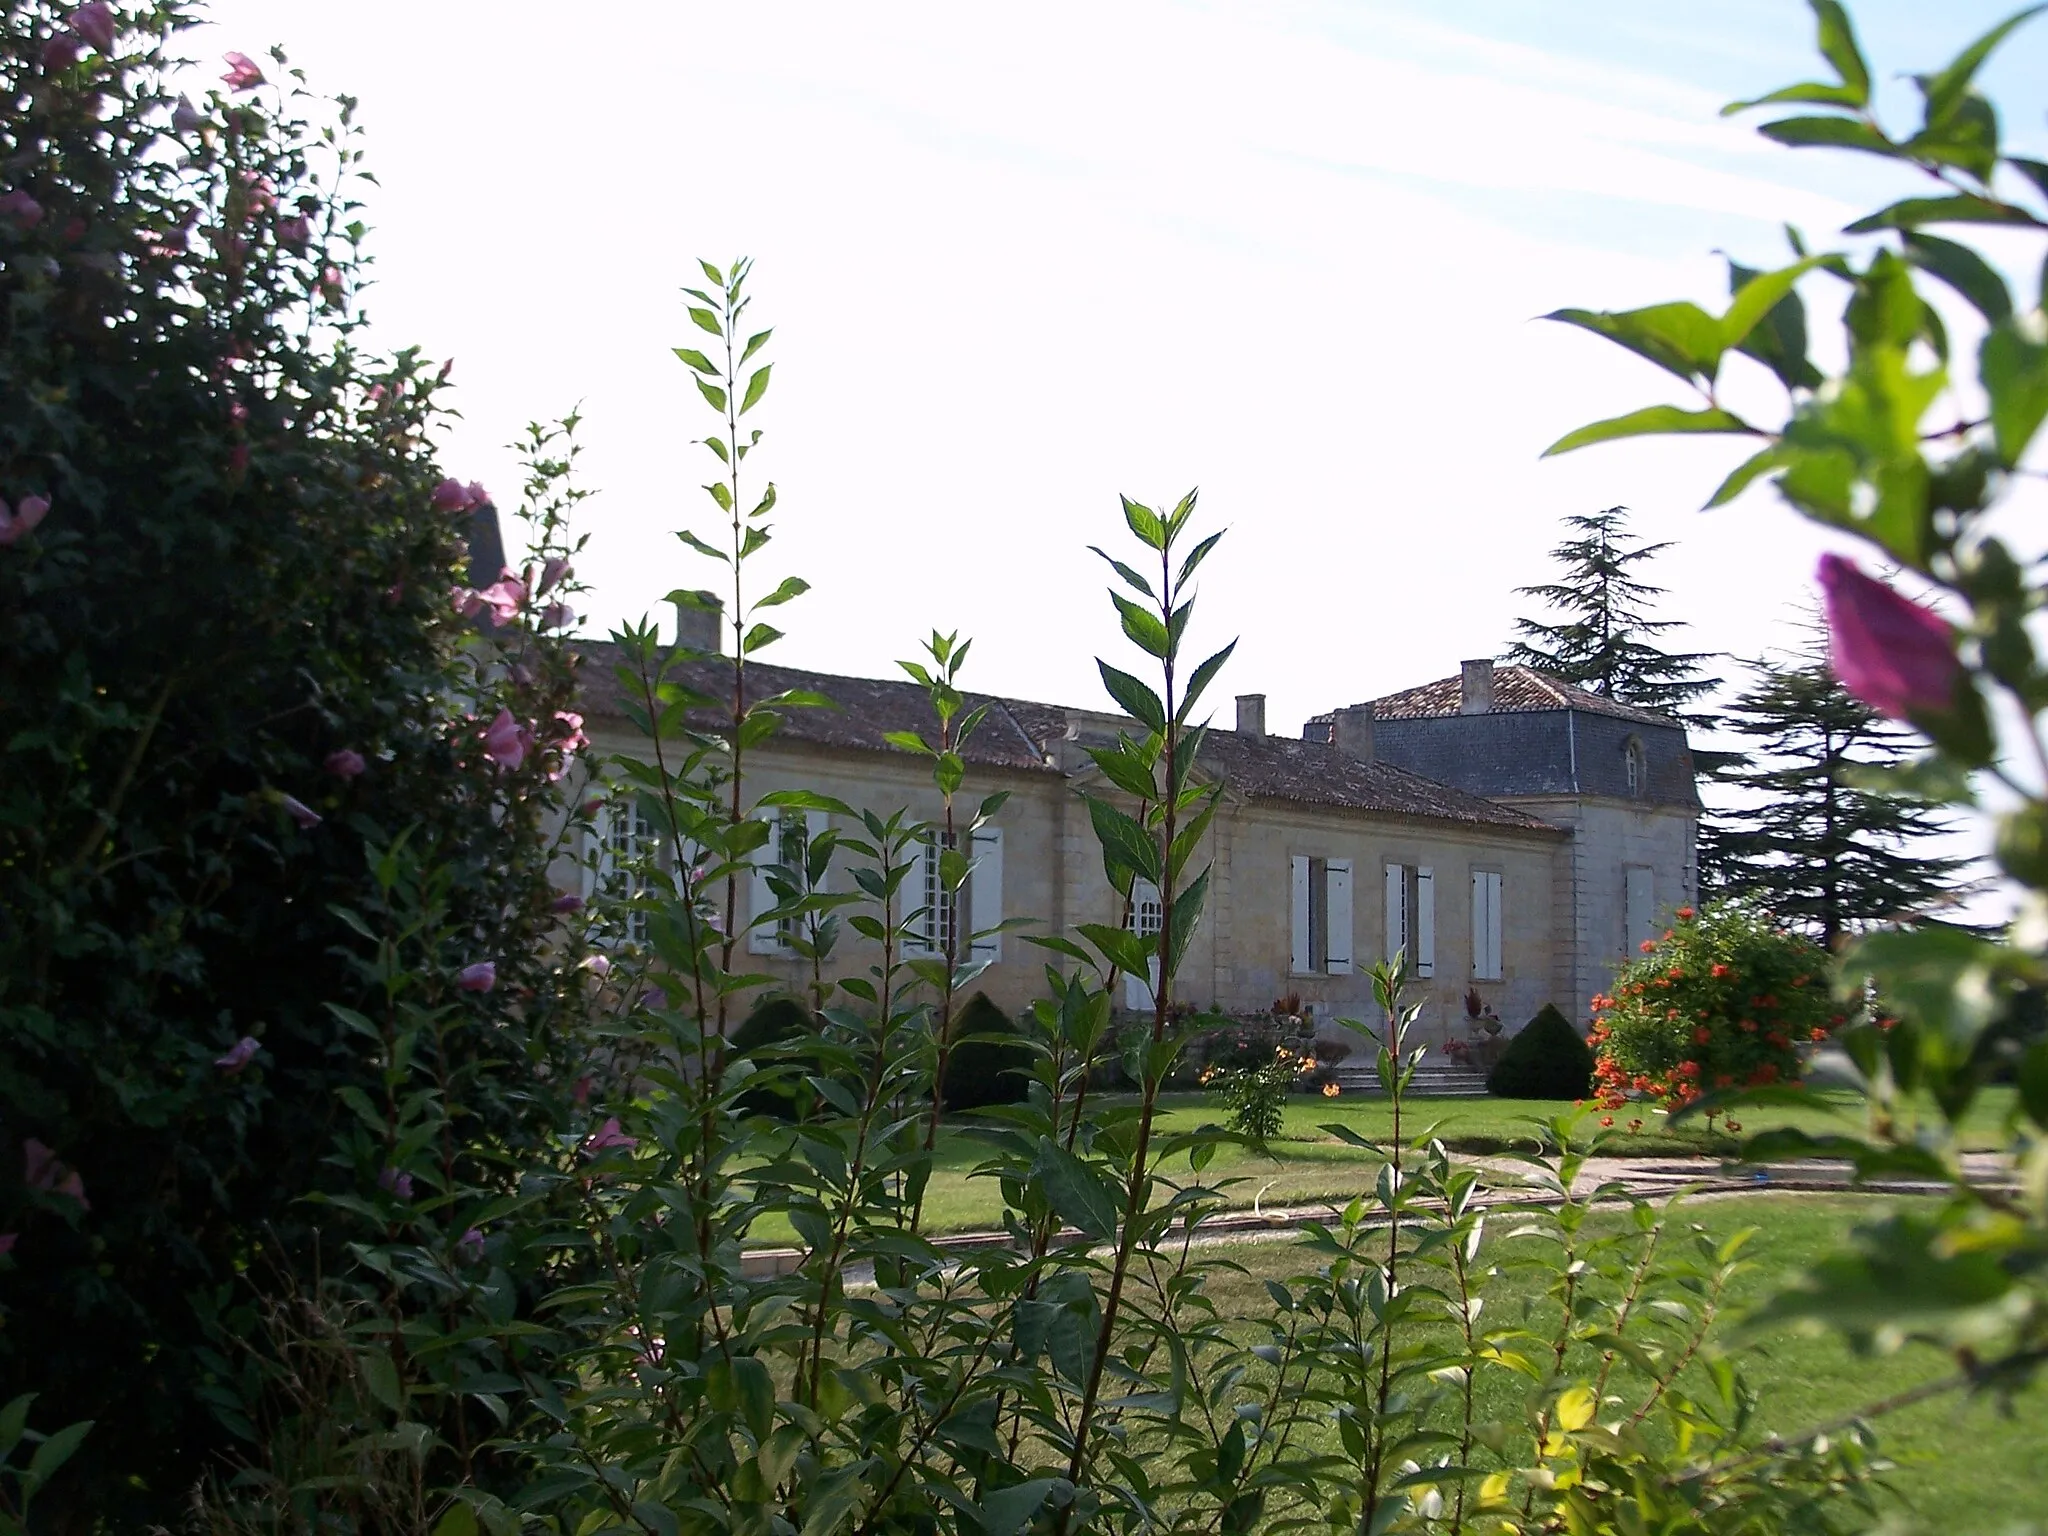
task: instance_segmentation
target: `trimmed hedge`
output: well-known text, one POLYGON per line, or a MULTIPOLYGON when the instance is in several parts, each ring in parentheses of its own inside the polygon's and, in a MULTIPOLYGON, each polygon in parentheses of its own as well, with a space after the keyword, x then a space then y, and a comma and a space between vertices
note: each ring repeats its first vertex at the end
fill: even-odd
POLYGON ((1590 1046, 1553 1004, 1548 1004, 1518 1033, 1509 1040, 1486 1085, 1491 1095, 1506 1098, 1576 1100, 1590 1095, 1594 1060, 1590 1046))
POLYGON ((1020 1102, 1026 1098, 1033 1054, 1020 1038, 1016 1022, 980 991, 965 1004, 954 1024, 954 1045, 948 1057, 943 1099, 949 1112, 1020 1102))
MULTIPOLYGON (((729 1047, 733 1054, 753 1056, 761 1070, 805 1066, 805 1057, 791 1054, 791 1048, 817 1032, 817 1020, 802 1001, 789 996, 773 996, 762 1001, 730 1036, 729 1047)), ((797 1076, 781 1076, 775 1082, 743 1092, 736 1103, 743 1112, 788 1120, 803 1119, 815 1094, 797 1076)))

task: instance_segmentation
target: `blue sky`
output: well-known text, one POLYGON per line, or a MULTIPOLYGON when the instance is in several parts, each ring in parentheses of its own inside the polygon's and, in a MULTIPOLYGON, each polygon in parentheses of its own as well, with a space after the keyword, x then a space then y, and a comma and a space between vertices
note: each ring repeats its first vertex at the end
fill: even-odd
MULTIPOLYGON (((217 0, 197 51, 284 45, 317 85, 358 95, 375 171, 376 334, 454 360, 464 414, 445 445, 451 471, 509 489, 517 477, 504 446, 529 418, 585 409, 595 628, 705 579, 672 530, 706 523, 704 414, 669 348, 690 338, 678 293, 699 256, 756 258, 756 314, 778 328, 760 464, 783 495, 765 583, 792 571, 814 582, 772 659, 838 671, 884 673, 933 625, 976 635, 975 685, 1080 704, 1096 699, 1092 657, 1114 640, 1088 544, 1118 538, 1117 492, 1157 500, 1201 484, 1207 522, 1232 528, 1207 581, 1207 638, 1243 637, 1222 690, 1267 692, 1274 724, 1441 675, 1504 645, 1564 513, 1627 503, 1648 535, 1681 541, 1662 573, 1693 648, 1754 655, 1804 598, 1822 537, 1760 495, 1708 517, 1696 510, 1740 451, 1725 443, 1628 445, 1544 461, 1540 450, 1571 426, 1674 395, 1654 369, 1535 315, 1725 293, 1719 248, 1757 264, 1779 257, 1788 219, 1819 240, 1899 187, 1884 167, 1772 147, 1718 107, 1815 72, 1810 15, 1796 0, 1687 5, 1599 0, 1238 4, 1056 0, 1037 6, 625 3, 585 10, 464 0, 217 0)), ((1937 65, 2004 12, 1974 0, 1854 7, 1888 102, 1909 102, 1903 70, 1937 65)), ((2013 139, 2041 146, 2046 17, 1987 73, 2013 139)))

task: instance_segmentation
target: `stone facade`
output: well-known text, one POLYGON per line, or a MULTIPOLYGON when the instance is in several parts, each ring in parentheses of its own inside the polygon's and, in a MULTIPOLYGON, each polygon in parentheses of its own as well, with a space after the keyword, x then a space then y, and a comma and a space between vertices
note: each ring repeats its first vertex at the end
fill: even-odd
MULTIPOLYGON (((1340 1019, 1374 1020, 1367 969, 1398 944, 1428 971, 1416 980, 1425 1037, 1435 1043, 1463 1030, 1464 996, 1474 990, 1513 1030, 1550 1001, 1581 1021, 1638 927, 1691 897, 1695 802, 1683 731, 1660 717, 1623 714, 1586 694, 1547 701, 1514 686, 1493 689, 1488 713, 1429 713, 1402 694, 1311 722, 1302 740, 1265 735, 1262 698, 1241 700, 1237 731, 1212 730, 1198 769, 1226 786, 1202 856, 1213 866, 1211 899, 1179 975, 1182 999, 1231 1012, 1262 1012, 1291 994, 1330 1032, 1340 1019)), ((1118 923, 1123 903, 1109 885, 1078 789, 1111 796, 1086 753, 1126 724, 1113 715, 995 698, 968 748, 963 805, 1008 790, 959 915, 963 933, 1005 919, 1032 918, 1035 932, 1064 933, 1080 922, 1118 923)), ((841 709, 790 711, 781 732, 750 754, 746 799, 781 789, 812 789, 862 808, 934 818, 941 808, 924 760, 887 744, 885 733, 929 726, 922 691, 911 684, 754 668, 762 695, 802 686, 839 700, 841 709)), ((976 984, 1010 1011, 1041 995, 1047 954, 1014 931, 988 942, 991 964, 976 984)), ((588 726, 598 753, 644 751, 600 683, 585 691, 588 726)), ((805 967, 767 937, 750 943, 749 965, 802 987, 805 967)), ((845 934, 838 968, 853 973, 874 961, 867 945, 845 934)), ((590 656, 585 676, 609 674, 610 657, 590 656)), ((1146 1002, 1142 980, 1125 983, 1130 1007, 1146 1002)), ((565 860, 564 885, 580 874, 565 860)))

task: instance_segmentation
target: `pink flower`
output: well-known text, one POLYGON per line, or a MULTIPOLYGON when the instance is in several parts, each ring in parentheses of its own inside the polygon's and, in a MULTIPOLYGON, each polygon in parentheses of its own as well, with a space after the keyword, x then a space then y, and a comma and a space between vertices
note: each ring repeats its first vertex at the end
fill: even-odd
POLYGON ((484 506, 490 503, 491 499, 486 489, 477 481, 472 481, 465 487, 469 502, 472 507, 484 506))
POLYGON ((230 1075, 238 1074, 255 1056, 259 1049, 259 1042, 253 1037, 244 1036, 223 1055, 215 1060, 213 1064, 230 1075))
POLYGON ((251 90, 264 83, 265 78, 259 66, 244 53, 232 51, 223 55, 223 60, 231 67, 220 78, 235 91, 251 90))
POLYGON ((1832 553, 1822 556, 1817 575, 1824 590, 1831 666, 1849 693, 1888 717, 1904 720, 1915 714, 1941 714, 1952 708, 1961 671, 1951 626, 1930 610, 1862 572, 1852 562, 1832 553))
POLYGON ((536 596, 544 595, 560 581, 574 572, 569 560, 562 556, 555 556, 547 559, 543 566, 536 592, 536 596))
MULTIPOLYGON (((380 405, 387 395, 386 387, 381 383, 372 385, 367 397, 370 404, 374 405, 380 405)), ((326 271, 333 276, 333 280, 338 284, 340 279, 340 274, 334 268, 330 268, 326 271)))
POLYGON ((66 20, 72 31, 102 54, 111 53, 116 39, 116 28, 111 6, 103 0, 93 0, 72 11, 66 20))
POLYGON ((267 211, 276 205, 275 189, 270 179, 260 173, 243 171, 240 178, 246 190, 249 207, 254 212, 267 211))
POLYGON ((205 122, 203 115, 196 109, 187 96, 182 94, 172 115, 171 122, 173 132, 181 136, 188 135, 201 129, 205 122))
POLYGON ((0 1257, 11 1253, 18 1239, 18 1233, 0 1233, 0 1257))
POLYGON ((434 494, 427 504, 437 512, 466 512, 475 505, 475 500, 469 496, 469 487, 457 479, 445 479, 434 487, 434 494))
POLYGON ((575 1104, 580 1107, 586 1104, 591 1090, 592 1082, 590 1076, 586 1075, 578 1078, 572 1089, 572 1099, 575 1104))
POLYGON ((280 793, 279 804, 301 829, 309 830, 321 823, 322 816, 292 796, 280 793))
POLYGON ((604 954, 596 953, 586 957, 581 967, 600 979, 607 977, 612 967, 610 959, 604 954))
POLYGON ((343 748, 331 752, 324 760, 323 766, 328 773, 345 780, 351 780, 366 771, 367 764, 363 755, 353 749, 343 748))
POLYGON ((282 243, 294 248, 302 248, 311 240, 311 229, 309 221, 305 215, 301 214, 281 220, 278 226, 278 236, 282 243))
POLYGON ((586 904, 583 896, 573 893, 565 893, 555 898, 549 905, 549 911, 554 914, 561 915, 573 914, 582 910, 586 904))
POLYGON ((462 990, 480 993, 487 993, 493 990, 497 980, 495 962, 487 960, 473 963, 463 968, 457 973, 457 985, 462 990))
POLYGON ((32 228, 41 221, 44 211, 40 203, 25 190, 17 188, 0 196, 0 216, 11 218, 23 229, 32 228))
POLYGON ((557 711, 553 717, 565 729, 557 744, 564 752, 573 752, 588 744, 588 738, 583 730, 584 718, 578 713, 570 711, 557 711))
POLYGON ((599 1129, 586 1140, 584 1147, 586 1153, 594 1154, 609 1148, 618 1147, 631 1149, 637 1147, 637 1139, 624 1135, 618 1117, 611 1117, 606 1120, 599 1129))
POLYGON ((229 408, 229 417, 231 421, 238 424, 248 420, 249 412, 246 404, 240 401, 234 401, 229 408))
POLYGON ((464 617, 474 617, 486 607, 486 601, 482 595, 474 590, 457 586, 451 589, 451 600, 458 614, 464 617))
POLYGON ((527 600, 525 586, 508 572, 500 581, 479 590, 476 595, 491 611, 493 627, 506 625, 514 620, 527 600))
POLYGON ((38 496, 29 496, 22 499, 15 510, 10 515, 4 502, 0 500, 0 547, 10 546, 30 532, 43 520, 49 508, 48 499, 38 496))
POLYGON ((520 767, 532 743, 532 734, 529 728, 516 721, 508 709, 502 708, 484 732, 485 755, 504 769, 516 769, 520 767))
POLYGON ((379 1174, 379 1186, 401 1201, 410 1201, 413 1196, 413 1183, 409 1174, 387 1165, 379 1174))
POLYGON ((24 1182, 31 1189, 75 1199, 82 1209, 90 1209, 83 1188, 81 1176, 56 1157, 53 1150, 35 1138, 28 1138, 23 1141, 24 1163, 24 1182))
POLYGON ((546 629, 565 628, 575 622, 575 612, 568 604, 558 601, 547 605, 542 611, 539 620, 540 627, 546 629))
POLYGON ((477 1262, 484 1256, 485 1237, 479 1228, 471 1227, 464 1232, 456 1244, 457 1256, 464 1262, 477 1262))
POLYGON ((57 34, 46 43, 41 54, 42 67, 49 73, 59 73, 70 68, 77 63, 81 53, 79 41, 68 34, 57 34))

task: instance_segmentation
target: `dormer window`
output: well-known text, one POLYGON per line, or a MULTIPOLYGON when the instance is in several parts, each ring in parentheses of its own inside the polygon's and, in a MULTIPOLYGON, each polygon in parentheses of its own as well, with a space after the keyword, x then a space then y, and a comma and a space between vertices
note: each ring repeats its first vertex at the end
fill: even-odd
POLYGON ((1649 787, 1649 775, 1646 751, 1640 737, 1632 735, 1627 739, 1624 750, 1625 778, 1628 796, 1637 799, 1646 797, 1649 787))

